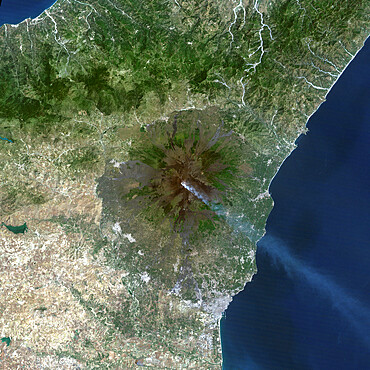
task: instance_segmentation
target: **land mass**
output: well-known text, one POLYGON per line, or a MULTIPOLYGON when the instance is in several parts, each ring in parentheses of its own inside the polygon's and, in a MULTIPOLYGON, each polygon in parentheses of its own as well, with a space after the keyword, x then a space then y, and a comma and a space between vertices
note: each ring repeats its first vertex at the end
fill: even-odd
POLYGON ((340 74, 362 45, 368 33, 369 2, 360 0, 355 2, 318 0, 276 1, 175 1, 65 0, 58 2, 34 20, 28 19, 16 26, 5 25, 0 28, 0 130, 3 136, 0 142, 0 217, 10 225, 24 225, 29 231, 14 233, 9 227, 0 229, 1 280, 0 317, 1 337, 9 339, 0 356, 8 368, 130 368, 140 365, 157 368, 221 368, 222 360, 218 321, 230 302, 256 272, 255 256, 256 242, 264 233, 265 222, 272 207, 268 186, 282 162, 294 148, 297 137, 306 132, 306 120, 324 100, 327 93, 340 74))

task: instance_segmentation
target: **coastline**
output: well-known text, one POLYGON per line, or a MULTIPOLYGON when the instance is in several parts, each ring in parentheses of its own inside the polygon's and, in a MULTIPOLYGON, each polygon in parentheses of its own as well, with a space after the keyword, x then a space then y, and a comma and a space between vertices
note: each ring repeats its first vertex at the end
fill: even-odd
MULTIPOLYGON (((361 46, 351 58, 337 77, 326 93, 324 99, 312 113, 308 117, 305 123, 304 127, 307 128, 308 123, 312 116, 318 111, 322 104, 326 102, 328 95, 339 79, 357 55, 363 48, 367 40, 370 39, 370 33, 363 42, 361 46)), ((280 164, 277 169, 269 184, 268 189, 268 193, 272 201, 272 208, 270 214, 274 206, 274 200, 270 192, 270 187, 273 181, 279 172, 281 167, 297 148, 297 141, 301 135, 307 135, 308 129, 305 133, 301 134, 295 139, 293 148, 280 164)), ((221 352, 222 350, 222 320, 226 315, 227 307, 222 316, 219 320, 219 330, 220 336, 221 352)), ((228 307, 234 299, 234 297, 245 289, 246 285, 252 281, 254 276, 258 273, 258 268, 256 263, 256 273, 252 275, 251 280, 247 281, 246 282, 243 289, 239 292, 233 296, 231 296, 231 300, 228 307)), ((267 219, 263 233, 263 235, 256 242, 256 255, 259 241, 266 235, 266 231, 267 219)), ((224 369, 224 357, 222 353, 222 369, 224 369)))
MULTIPOLYGON (((350 60, 345 66, 341 72, 330 87, 329 87, 327 92, 324 97, 324 99, 319 105, 316 110, 313 111, 308 117, 305 123, 304 127, 307 128, 307 125, 311 117, 318 111, 322 104, 326 102, 327 95, 328 95, 341 76, 357 55, 363 48, 367 40, 370 39, 370 33, 365 40, 363 42, 361 47, 357 50, 355 54, 353 54, 350 60)), ((299 138, 301 135, 305 135, 309 132, 307 130, 305 133, 301 134, 295 139, 294 143, 294 147, 277 168, 276 172, 272 178, 269 184, 268 189, 270 189, 270 186, 272 182, 275 178, 279 171, 281 167, 285 162, 291 155, 292 153, 296 148, 297 147, 296 142, 299 138)), ((266 230, 264 230, 264 232, 262 236, 259 240, 257 240, 256 244, 263 238, 266 232, 266 230)), ((269 191, 269 196, 273 199, 269 191)), ((274 207, 274 202, 273 205, 274 207)))
MULTIPOLYGON (((54 1, 50 6, 45 9, 43 9, 41 13, 35 17, 34 18, 30 17, 28 17, 17 23, 4 23, 0 25, 0 29, 3 27, 9 26, 15 28, 16 28, 24 22, 27 22, 28 20, 35 21, 40 17, 47 11, 58 4, 62 2, 62 0, 54 0, 54 1)), ((64 0, 63 1, 64 3, 64 0)))
MULTIPOLYGON (((358 53, 360 51, 361 51, 366 41, 369 36, 368 36, 356 53, 352 56, 349 62, 348 62, 327 91, 324 97, 322 102, 320 102, 318 106, 309 116, 305 115, 305 117, 308 117, 304 127, 306 127, 309 121, 313 114, 317 112, 323 102, 324 103, 326 101, 326 97, 338 80, 339 78, 358 53)), ((48 15, 47 13, 53 6, 57 6, 57 4, 61 4, 65 5, 65 1, 59 2, 57 0, 48 8, 44 10, 41 14, 34 18, 27 18, 15 25, 9 24, 12 27, 16 28, 20 24, 24 22, 28 23, 31 19, 32 24, 41 23, 46 19, 48 15), (43 14, 46 13, 46 15, 43 14)), ((297 141, 301 134, 292 142, 294 144, 289 153, 281 162, 277 168, 275 173, 271 179, 269 183, 268 188, 269 189, 272 182, 287 158, 288 158, 296 148, 295 142, 297 141)), ((222 316, 219 320, 219 330, 221 349, 222 350, 221 322, 222 316)), ((244 289, 246 284, 251 281, 253 277, 258 271, 256 270, 255 274, 253 274, 251 278, 246 281, 241 291, 244 289)), ((264 237, 266 233, 266 229, 264 229, 262 236, 254 243, 256 244, 264 237)), ((271 194, 269 193, 272 200, 273 201, 271 194)), ((274 207, 274 203, 272 203, 272 207, 274 207)), ((187 111, 187 108, 182 109, 187 111)), ((50 10, 51 12, 55 10, 50 10)), ((221 357, 221 362, 223 359, 221 357)), ((77 2, 81 4, 80 2, 76 1, 77 2)), ((6 25, 6 23, 2 25, 6 25)), ((233 296, 230 297, 233 298, 233 296)))

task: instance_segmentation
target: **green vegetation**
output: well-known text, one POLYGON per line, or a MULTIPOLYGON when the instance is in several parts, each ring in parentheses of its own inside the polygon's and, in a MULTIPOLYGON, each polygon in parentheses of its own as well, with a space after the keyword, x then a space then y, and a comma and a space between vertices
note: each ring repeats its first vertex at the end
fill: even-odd
MULTIPOLYGON (((83 241, 87 243, 91 247, 91 251, 93 255, 98 254, 101 249, 105 247, 108 243, 107 239, 102 234, 98 227, 94 224, 92 224, 82 217, 73 217, 57 216, 59 217, 54 217, 48 220, 59 225, 63 228, 64 233, 69 234, 83 235, 83 241)), ((81 245, 74 245, 70 251, 72 255, 78 253, 79 253, 78 249, 81 245)))
MULTIPOLYGON (((71 21, 58 20, 58 33, 68 39, 68 46, 61 48, 44 29, 37 27, 38 35, 25 33, 20 36, 25 46, 30 46, 30 38, 38 53, 32 54, 34 69, 30 65, 30 55, 22 55, 13 49, 11 55, 4 54, 0 67, 0 75, 8 80, 0 102, 0 116, 8 119, 13 117, 23 122, 54 122, 59 125, 74 112, 85 110, 90 113, 97 109, 105 114, 135 110, 145 103, 145 97, 152 92, 163 105, 175 82, 187 81, 192 92, 204 94, 212 99, 224 94, 225 87, 214 80, 229 81, 234 90, 229 97, 231 104, 240 104, 241 86, 237 87, 237 81, 243 76, 247 83, 244 100, 256 107, 266 114, 271 106, 287 107, 288 102, 296 92, 288 90, 295 84, 303 87, 305 83, 294 78, 297 68, 311 76, 314 70, 310 62, 316 59, 315 65, 325 67, 323 60, 317 60, 309 51, 306 42, 310 42, 313 50, 322 49, 322 45, 328 49, 327 53, 349 59, 338 41, 350 40, 357 36, 360 28, 346 27, 351 22, 360 24, 367 2, 317 1, 314 7, 307 1, 301 1, 301 10, 297 3, 289 1, 272 2, 263 20, 270 27, 272 38, 267 27, 262 30, 264 55, 260 65, 261 49, 258 31, 261 27, 260 15, 251 6, 245 9, 247 22, 243 21, 242 9, 238 9, 237 18, 230 30, 233 36, 233 43, 228 29, 232 12, 230 7, 230 17, 224 17, 225 8, 217 2, 200 2, 186 1, 179 10, 171 2, 157 0, 149 3, 133 1, 121 2, 92 3, 96 11, 90 17, 90 28, 84 35, 84 29, 73 17, 86 9, 82 4, 74 3, 68 9, 71 21), (94 34, 94 42, 81 43, 94 34), (287 70, 281 72, 278 62, 286 66, 287 70), (79 53, 70 55, 75 48, 79 48, 79 53), (118 8, 131 16, 124 17, 118 8), (12 68, 16 60, 18 68, 12 68), (283 78, 291 74, 293 78, 283 78)), ((317 74, 328 87, 332 79, 325 81, 325 75, 317 74)), ((46 17, 45 22, 53 26, 52 20, 46 17)), ((40 128, 37 124, 34 128, 35 134, 40 128)))
MULTIPOLYGON (((46 206, 49 201, 80 204, 98 181, 97 193, 103 202, 100 227, 83 216, 57 217, 47 220, 59 224, 68 237, 81 236, 70 252, 75 256, 85 244, 95 257, 121 273, 126 295, 111 297, 112 307, 103 304, 92 295, 88 299, 72 287, 74 299, 107 331, 98 350, 89 356, 95 344, 81 331, 85 344, 82 350, 75 342, 68 351, 60 350, 59 356, 72 356, 90 367, 105 367, 106 353, 116 336, 144 339, 163 348, 184 364, 190 359, 204 368, 220 361, 216 319, 229 302, 229 297, 239 291, 256 270, 254 256, 255 242, 262 234, 273 201, 268 197, 268 185, 282 161, 293 148, 296 137, 305 131, 306 119, 324 99, 325 94, 368 35, 369 1, 322 0, 234 2, 198 0, 93 0, 86 2, 72 0, 58 3, 38 19, 24 22, 17 27, 3 26, 0 30, 0 116, 1 138, 10 138, 13 142, 0 142, 0 211, 3 218, 28 207, 32 212, 46 206), (203 350, 196 340, 206 333, 213 342, 213 350, 203 350), (225 213, 216 214, 212 204, 222 204, 225 213), (222 134, 216 134, 222 121, 222 134), (233 135, 220 137, 232 130, 233 135)), ((153 349, 131 349, 128 356, 148 355, 153 349)), ((28 227, 3 224, 12 232, 24 233, 28 227)))
MULTIPOLYGON (((132 161, 139 160, 150 168, 143 167, 139 169, 141 176, 147 169, 149 179, 146 185, 139 183, 139 187, 130 190, 124 198, 128 200, 138 197, 143 203, 150 208, 149 214, 163 214, 171 219, 175 228, 184 229, 191 227, 194 231, 201 220, 211 220, 218 217, 212 210, 212 204, 223 203, 227 202, 227 193, 233 191, 233 184, 241 175, 238 167, 241 163, 241 152, 237 152, 238 147, 232 142, 239 139, 230 132, 226 133, 222 131, 222 126, 200 122, 182 122, 179 126, 178 121, 179 114, 175 114, 174 123, 168 124, 159 122, 149 127, 140 142, 132 146, 129 153, 132 161), (144 201, 139 198, 144 197, 144 201)), ((128 172, 127 177, 135 177, 139 163, 135 163, 132 173, 128 172)))
POLYGON ((42 306, 39 307, 34 310, 38 311, 42 313, 46 311, 48 309, 46 307, 42 306))
POLYGON ((44 204, 47 200, 47 196, 42 192, 38 184, 33 184, 29 181, 25 182, 19 181, 16 183, 11 183, 10 181, 4 186, 0 187, 0 202, 1 206, 0 213, 3 216, 9 215, 18 209, 27 205, 33 204, 34 205, 40 205, 44 204))

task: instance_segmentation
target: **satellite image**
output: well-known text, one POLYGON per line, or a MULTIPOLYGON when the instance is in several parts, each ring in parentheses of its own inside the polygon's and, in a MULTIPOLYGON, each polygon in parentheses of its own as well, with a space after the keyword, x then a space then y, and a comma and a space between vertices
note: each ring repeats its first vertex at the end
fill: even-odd
MULTIPOLYGON (((227 308, 257 274, 256 246, 287 266, 284 272, 290 276, 298 265, 306 280, 317 281, 326 274, 297 261, 281 243, 284 228, 293 229, 284 215, 272 238, 266 228, 267 218, 277 220, 270 185, 283 163, 289 166, 292 151, 309 136, 307 122, 324 102, 336 81, 363 46, 369 34, 370 3, 366 0, 81 0, 35 1, 34 10, 27 0, 3 0, 0 9, 0 254, 0 368, 5 369, 130 369, 138 366, 159 369, 263 369, 342 368, 326 362, 315 364, 292 357, 279 363, 264 350, 270 362, 257 362, 257 350, 242 359, 242 354, 228 355, 227 325, 223 336, 221 323, 228 320, 227 308)), ((342 291, 332 280, 324 280, 311 289, 330 293, 343 309, 343 319, 361 316, 362 344, 370 362, 370 303, 341 303, 342 291)), ((318 228, 311 215, 297 210, 292 219, 309 228, 318 228)), ((303 179, 308 167, 304 161, 290 172, 303 179)), ((329 165, 332 157, 323 154, 314 166, 329 165)), ((288 181, 276 194, 295 193, 288 181)), ((354 368, 365 368, 365 357, 352 361, 354 368)), ((310 190, 319 192, 314 183, 307 183, 310 190)), ((283 202, 290 209, 295 199, 283 202)), ((343 200, 339 194, 331 203, 343 200)))

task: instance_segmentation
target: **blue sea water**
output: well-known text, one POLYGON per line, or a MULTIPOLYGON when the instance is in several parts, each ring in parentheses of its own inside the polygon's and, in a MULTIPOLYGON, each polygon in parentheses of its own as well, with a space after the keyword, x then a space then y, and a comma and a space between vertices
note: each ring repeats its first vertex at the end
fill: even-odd
POLYGON ((49 8, 50 6, 54 4, 56 0, 2 0, 0 8, 0 26, 6 23, 13 24, 17 24, 28 18, 35 18, 41 14, 44 10, 49 8))
POLYGON ((301 135, 297 141, 298 147, 285 161, 269 187, 275 206, 268 218, 265 235, 258 244, 257 253, 258 272, 244 290, 234 298, 221 322, 221 331, 224 365, 224 369, 370 369, 370 40, 368 40, 328 94, 327 99, 308 121, 308 135, 301 135))

